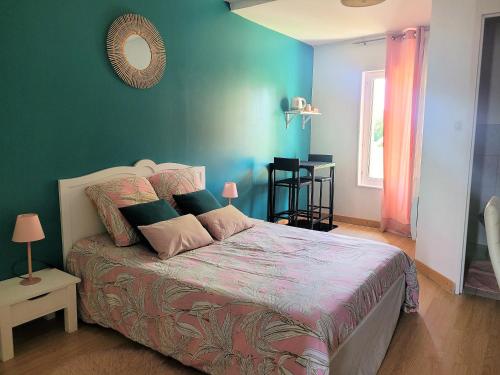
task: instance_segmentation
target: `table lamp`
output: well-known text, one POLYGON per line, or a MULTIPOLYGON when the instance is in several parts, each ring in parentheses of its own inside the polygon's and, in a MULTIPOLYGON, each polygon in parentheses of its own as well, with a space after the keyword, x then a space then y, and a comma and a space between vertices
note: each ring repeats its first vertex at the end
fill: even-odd
POLYGON ((12 241, 18 243, 27 243, 27 251, 29 275, 27 279, 23 279, 20 284, 26 286, 27 286, 39 283, 41 279, 37 277, 32 277, 31 243, 45 238, 44 233, 39 218, 37 214, 29 213, 31 214, 26 214, 18 215, 15 226, 12 241))
POLYGON ((231 205, 231 200, 234 199, 238 198, 237 186, 235 182, 226 182, 224 186, 224 189, 222 195, 223 197, 228 199, 228 204, 231 205))

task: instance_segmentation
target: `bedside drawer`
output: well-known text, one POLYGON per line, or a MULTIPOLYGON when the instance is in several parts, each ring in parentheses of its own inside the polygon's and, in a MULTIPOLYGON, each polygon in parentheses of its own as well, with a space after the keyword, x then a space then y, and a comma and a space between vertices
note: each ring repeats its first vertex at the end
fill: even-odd
POLYGON ((66 307, 67 303, 67 292, 66 288, 63 288, 44 295, 12 305, 10 308, 11 322, 11 326, 14 327, 32 320, 62 309, 66 307))

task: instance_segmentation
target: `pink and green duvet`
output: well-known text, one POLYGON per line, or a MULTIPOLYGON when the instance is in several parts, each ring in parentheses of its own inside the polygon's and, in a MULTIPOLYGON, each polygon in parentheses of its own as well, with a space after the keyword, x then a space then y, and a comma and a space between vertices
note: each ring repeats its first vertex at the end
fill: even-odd
POLYGON ((415 263, 397 248, 377 242, 259 222, 256 226, 221 242, 176 256, 163 262, 142 244, 126 248, 117 248, 106 234, 79 241, 68 256, 68 270, 82 279, 79 289, 79 312, 84 321, 115 329, 131 339, 191 366, 212 374, 328 374, 330 360, 337 349, 381 299, 394 282, 404 275, 406 282, 405 300, 402 307, 406 313, 418 310, 418 288, 415 263))

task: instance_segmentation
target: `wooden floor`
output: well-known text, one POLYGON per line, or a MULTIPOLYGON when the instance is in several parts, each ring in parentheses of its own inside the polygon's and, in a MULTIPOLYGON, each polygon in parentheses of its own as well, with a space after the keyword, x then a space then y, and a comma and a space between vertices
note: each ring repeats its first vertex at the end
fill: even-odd
MULTIPOLYGON (((391 344, 379 374, 426 374, 500 374, 500 302, 473 296, 455 296, 444 291, 430 280, 419 276, 421 291, 421 306, 419 314, 402 315, 391 344)), ((0 365, 0 375, 18 375, 27 374, 48 375, 62 363, 83 353, 119 347, 128 347, 136 345, 113 331, 81 323, 79 331, 71 335, 64 332, 60 318, 51 321, 39 320, 14 329, 16 358, 0 365)), ((393 235, 380 233, 375 229, 340 223, 336 233, 380 240, 400 247, 411 256, 414 256, 415 246, 413 241, 393 235)))
POLYGON ((378 228, 367 227, 350 224, 335 222, 339 227, 332 232, 338 234, 347 235, 355 237, 366 238, 390 244, 400 248, 413 259, 415 258, 415 241, 407 238, 390 233, 382 233, 378 228))

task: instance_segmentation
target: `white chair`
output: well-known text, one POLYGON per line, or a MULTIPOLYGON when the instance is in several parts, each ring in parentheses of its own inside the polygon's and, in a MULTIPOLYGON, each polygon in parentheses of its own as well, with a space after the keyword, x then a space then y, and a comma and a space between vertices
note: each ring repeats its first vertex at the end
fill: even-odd
POLYGON ((490 256, 497 282, 500 288, 500 198, 494 195, 487 204, 484 212, 484 216, 486 231, 487 243, 490 256))

